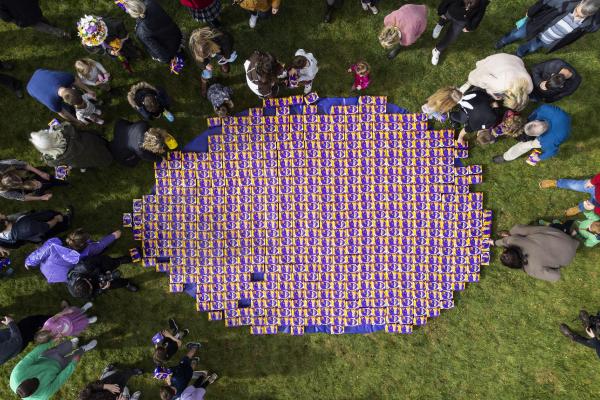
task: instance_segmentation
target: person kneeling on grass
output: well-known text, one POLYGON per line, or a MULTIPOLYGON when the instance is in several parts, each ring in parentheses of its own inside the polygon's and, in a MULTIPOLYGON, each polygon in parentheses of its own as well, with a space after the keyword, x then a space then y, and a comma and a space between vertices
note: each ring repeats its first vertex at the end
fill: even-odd
POLYGON ((140 289, 129 280, 121 277, 121 273, 117 269, 123 264, 131 263, 131 256, 125 256, 117 258, 112 258, 104 255, 100 255, 87 258, 75 266, 69 273, 67 277, 67 288, 70 294, 75 298, 91 299, 111 289, 124 288, 132 292, 136 292, 140 289))
MULTIPOLYGON (((189 329, 180 330, 178 325, 173 318, 168 319, 169 329, 165 329, 154 335, 152 339, 154 346, 153 360, 156 366, 164 366, 167 361, 176 354, 182 345, 182 339, 186 337, 189 333, 189 329)), ((187 348, 190 349, 195 347, 199 348, 201 344, 193 342, 187 343, 187 348)))
POLYGON ((166 381, 167 385, 160 388, 160 400, 173 400, 177 399, 184 400, 199 400, 203 399, 204 392, 194 390, 197 388, 204 388, 209 384, 215 381, 218 376, 214 373, 209 376, 202 373, 197 380, 192 386, 188 387, 188 384, 193 377, 194 373, 194 369, 197 364, 198 359, 194 357, 200 346, 197 345, 190 348, 187 354, 183 357, 178 365, 173 368, 173 373, 166 381))
POLYGON ((22 399, 41 400, 48 400, 63 386, 75 370, 76 364, 84 353, 89 351, 96 347, 98 341, 94 340, 83 346, 77 348, 79 340, 76 338, 62 342, 54 348, 52 341, 36 347, 15 366, 10 377, 10 389, 22 399))
POLYGON ((501 232, 501 239, 495 241, 495 246, 505 248, 500 257, 501 264, 514 269, 522 269, 529 275, 535 278, 552 282, 558 281, 561 276, 560 269, 570 264, 576 254, 580 242, 558 229, 547 226, 538 226, 516 225, 508 232, 501 232))
POLYGON ((496 163, 503 163, 514 160, 533 149, 541 149, 541 154, 529 156, 534 166, 538 161, 546 160, 556 155, 561 144, 566 141, 569 137, 571 129, 571 118, 566 112, 556 106, 548 105, 542 105, 533 112, 528 118, 528 123, 524 126, 525 140, 513 146, 502 155, 495 156, 492 160, 496 163))
POLYGON ((379 35, 379 41, 382 47, 389 50, 388 59, 393 59, 398 55, 402 47, 406 47, 415 43, 427 28, 427 17, 428 13, 427 6, 414 4, 405 4, 397 10, 392 12, 384 18, 384 27, 379 35))
POLYGON ((574 216, 582 212, 591 211, 600 216, 600 173, 589 179, 580 180, 572 179, 542 180, 539 184, 540 188, 545 189, 554 188, 565 189, 590 194, 590 199, 582 202, 577 206, 569 208, 564 214, 568 217, 574 216))

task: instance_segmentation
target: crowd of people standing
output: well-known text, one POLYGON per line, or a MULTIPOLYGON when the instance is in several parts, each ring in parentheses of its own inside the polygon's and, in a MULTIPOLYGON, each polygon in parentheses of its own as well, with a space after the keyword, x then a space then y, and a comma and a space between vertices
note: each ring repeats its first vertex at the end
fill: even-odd
MULTIPOLYGON (((179 73, 186 63, 196 65, 200 69, 199 90, 221 118, 234 111, 233 90, 219 81, 216 74, 230 74, 230 65, 238 60, 235 38, 221 21, 222 0, 180 0, 193 19, 204 25, 185 33, 156 0, 120 0, 115 2, 136 22, 134 32, 128 32, 122 19, 99 15, 84 15, 76 23, 79 41, 89 56, 72 61, 72 71, 37 69, 25 85, 9 75, 0 72, 0 83, 23 99, 24 92, 57 115, 51 125, 30 134, 29 140, 46 166, 54 168, 53 174, 18 159, 0 160, 0 196, 6 199, 26 202, 51 200, 52 190, 69 190, 65 177, 73 170, 103 169, 115 161, 131 168, 141 161, 158 162, 179 144, 167 130, 152 125, 159 118, 174 122, 173 99, 158 83, 145 81, 135 70, 135 61, 147 55, 168 71, 179 73), (101 98, 111 91, 113 65, 119 65, 139 80, 127 92, 127 103, 140 115, 137 121, 118 119, 111 142, 92 128, 105 125, 101 98)), ((515 54, 497 52, 477 62, 464 83, 443 87, 427 98, 422 110, 434 124, 448 122, 458 131, 457 142, 463 146, 472 134, 483 147, 501 140, 515 140, 514 146, 493 158, 494 163, 503 164, 528 154, 527 163, 532 166, 551 161, 571 135, 571 118, 563 108, 548 103, 567 101, 585 79, 571 62, 554 56, 543 62, 527 65, 522 57, 539 50, 555 51, 600 28, 600 0, 538 0, 516 24, 515 28, 496 42, 496 50, 523 39, 515 54), (535 103, 535 110, 524 114, 530 104, 535 103)), ((25 258, 26 270, 39 269, 49 284, 64 284, 73 298, 87 301, 80 309, 64 301, 59 314, 26 316, 17 322, 8 314, 0 322, 6 327, 0 331, 0 365, 17 356, 33 341, 37 346, 21 359, 11 374, 10 387, 21 399, 50 399, 70 377, 81 357, 99 344, 94 340, 80 346, 77 336, 99 318, 87 315, 93 305, 90 300, 114 288, 137 292, 138 285, 120 275, 119 266, 132 262, 131 254, 113 258, 105 254, 107 248, 122 236, 118 229, 96 242, 84 229, 73 227, 74 209, 71 205, 64 210, 26 211, 12 215, 0 215, 0 256, 8 256, 10 250, 32 242, 38 247, 25 258)), ((561 279, 561 269, 571 263, 580 244, 590 247, 600 244, 600 174, 581 180, 565 178, 540 181, 541 190, 557 188, 585 193, 589 198, 566 210, 564 216, 549 222, 542 220, 534 226, 518 225, 500 235, 493 245, 503 248, 500 263, 521 270, 533 277, 551 282, 561 279), (574 218, 583 213, 585 220, 574 218)), ((309 48, 296 50, 285 64, 269 51, 267 41, 256 49, 239 49, 246 57, 243 64, 248 91, 262 99, 277 96, 282 89, 312 93, 319 70, 318 55, 309 48)), ((155 377, 165 380, 160 391, 161 400, 200 400, 218 375, 197 370, 199 343, 186 343, 187 352, 178 365, 168 368, 167 361, 178 352, 189 332, 170 319, 168 328, 153 337, 155 377)), ((438 19, 430 34, 436 42, 430 61, 434 66, 461 36, 477 30, 491 4, 489 0, 441 0, 436 11, 438 19)), ((421 4, 405 4, 385 17, 378 39, 392 61, 427 33, 428 6, 421 4)), ((98 379, 81 390, 80 399, 138 400, 141 392, 130 393, 127 384, 130 378, 145 372, 136 367, 118 368, 110 363, 98 379)), ((21 28, 30 27, 63 40, 73 40, 73 35, 45 20, 37 0, 0 0, 0 18, 21 28)), ((286 3, 280 0, 235 0, 231 3, 247 11, 251 29, 262 19, 277 16, 286 3)), ((561 324, 560 331, 573 340, 600 351, 600 319, 583 312, 579 315, 590 338, 586 339, 561 324)), ((346 69, 353 76, 352 91, 358 92, 369 87, 372 60, 357 60, 346 69)), ((333 23, 336 10, 344 6, 344 0, 324 0, 324 23, 333 23)), ((355 0, 366 13, 378 15, 378 0, 355 0)), ((15 66, 4 59, 0 64, 1 70, 11 70, 15 66)))

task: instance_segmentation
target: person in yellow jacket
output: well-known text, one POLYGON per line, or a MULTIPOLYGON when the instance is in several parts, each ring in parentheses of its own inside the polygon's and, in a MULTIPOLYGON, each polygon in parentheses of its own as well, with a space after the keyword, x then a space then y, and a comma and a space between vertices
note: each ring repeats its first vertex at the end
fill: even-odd
POLYGON ((234 4, 236 4, 250 13, 249 26, 254 29, 259 17, 267 17, 270 13, 274 15, 278 13, 282 0, 234 0, 234 4))

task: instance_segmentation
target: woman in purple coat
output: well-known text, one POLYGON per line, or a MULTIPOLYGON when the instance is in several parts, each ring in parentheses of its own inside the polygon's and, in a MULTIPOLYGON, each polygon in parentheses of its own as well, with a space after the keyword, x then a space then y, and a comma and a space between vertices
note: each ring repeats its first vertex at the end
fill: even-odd
POLYGON ((106 236, 97 242, 92 241, 90 235, 81 229, 77 229, 69 235, 63 244, 60 238, 52 238, 48 240, 40 247, 29 255, 25 261, 25 268, 30 269, 36 267, 40 267, 41 272, 49 283, 63 283, 67 281, 67 274, 76 264, 87 257, 101 254, 105 249, 121 236, 121 231, 116 231, 106 236))

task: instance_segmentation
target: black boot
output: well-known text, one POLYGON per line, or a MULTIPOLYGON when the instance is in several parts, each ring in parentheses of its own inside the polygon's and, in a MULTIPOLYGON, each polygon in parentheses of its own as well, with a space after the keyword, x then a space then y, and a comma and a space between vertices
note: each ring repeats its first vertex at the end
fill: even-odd
POLYGON ((395 58, 399 53, 401 51, 401 47, 399 46, 397 46, 389 52, 387 56, 389 60, 391 60, 395 58))
POLYGON ((571 330, 566 324, 560 324, 559 329, 562 334, 572 340, 575 340, 575 335, 571 330))
POLYGON ((331 22, 334 9, 335 8, 331 5, 327 5, 326 14, 325 12, 324 21, 325 23, 329 23, 331 22))

